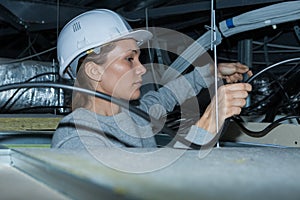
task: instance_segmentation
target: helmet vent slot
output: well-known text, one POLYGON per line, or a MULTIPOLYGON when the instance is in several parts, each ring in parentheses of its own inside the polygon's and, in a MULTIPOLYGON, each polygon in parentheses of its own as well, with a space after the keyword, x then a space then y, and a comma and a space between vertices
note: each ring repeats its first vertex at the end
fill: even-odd
POLYGON ((73 26, 73 32, 75 32, 81 29, 80 21, 79 23, 78 21, 74 23, 73 26))

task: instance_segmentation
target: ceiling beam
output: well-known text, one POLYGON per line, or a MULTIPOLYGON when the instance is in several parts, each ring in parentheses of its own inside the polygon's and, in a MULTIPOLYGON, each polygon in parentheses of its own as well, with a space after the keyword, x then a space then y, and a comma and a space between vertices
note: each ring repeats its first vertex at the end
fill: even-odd
MULTIPOLYGON (((89 9, 90 8, 85 8, 76 6, 64 5, 57 5, 56 3, 38 2, 27 1, 9 0, 1 0, 0 5, 12 14, 9 16, 14 16, 14 18, 10 17, 9 19, 5 18, 8 15, 2 16, 4 21, 10 20, 11 25, 19 29, 22 27, 17 27, 18 24, 12 23, 18 19, 22 22, 26 24, 26 29, 29 31, 35 31, 42 30, 55 29, 63 27, 68 21, 77 15, 89 9)), ((2 32, 0 35, 6 34, 2 32)))
MULTIPOLYGON (((187 3, 170 6, 155 8, 149 8, 147 12, 148 12, 148 17, 153 19, 163 17, 174 15, 179 15, 191 13, 196 12, 209 11, 211 8, 211 1, 209 0, 203 0, 203 1, 191 3, 187 3)), ((233 0, 217 0, 216 3, 216 9, 220 9, 236 7, 240 7, 259 4, 272 3, 282 2, 285 0, 239 0, 241 1, 233 0)), ((145 10, 138 10, 133 12, 129 12, 121 13, 128 19, 134 20, 139 19, 145 19, 146 15, 145 14, 145 10)))

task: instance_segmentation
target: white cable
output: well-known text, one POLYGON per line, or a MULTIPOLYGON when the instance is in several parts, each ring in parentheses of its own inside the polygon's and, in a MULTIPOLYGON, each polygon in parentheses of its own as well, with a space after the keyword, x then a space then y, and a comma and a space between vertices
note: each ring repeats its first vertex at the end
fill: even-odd
MULTIPOLYGON (((214 0, 211 0, 211 33, 212 37, 211 44, 211 48, 213 48, 214 56, 214 82, 215 98, 215 102, 216 124, 216 134, 218 133, 219 129, 219 118, 218 99, 218 88, 217 69, 217 46, 215 42, 217 38, 216 31, 215 13, 214 6, 214 0)), ((219 140, 217 143, 217 148, 219 148, 219 140)))
POLYGON ((253 80, 258 76, 266 71, 271 69, 279 65, 284 64, 288 62, 291 62, 300 60, 300 57, 295 57, 297 58, 293 58, 278 62, 270 66, 265 68, 259 72, 252 76, 246 81, 249 83, 253 81, 251 80, 253 80))
POLYGON ((60 12, 60 9, 59 11, 60 7, 60 5, 59 7, 60 3, 59 0, 57 0, 57 20, 56 18, 57 22, 57 28, 56 26, 57 30, 56 29, 57 33, 57 39, 58 41, 59 31, 59 24, 60 14, 59 16, 60 12))
MULTIPOLYGON (((149 40, 147 41, 148 51, 149 57, 151 69, 152 75, 154 82, 155 85, 159 84, 158 83, 154 69, 153 63, 153 59, 151 53, 150 46, 150 42, 149 40)), ((146 30, 150 29, 149 28, 148 19, 148 8, 145 8, 145 14, 146 26, 146 30)))
POLYGON ((13 61, 4 62, 0 62, 0 64, 7 64, 19 62, 30 59, 31 58, 38 56, 51 51, 56 49, 56 47, 53 47, 49 49, 35 54, 33 55, 18 59, 12 60, 13 61))

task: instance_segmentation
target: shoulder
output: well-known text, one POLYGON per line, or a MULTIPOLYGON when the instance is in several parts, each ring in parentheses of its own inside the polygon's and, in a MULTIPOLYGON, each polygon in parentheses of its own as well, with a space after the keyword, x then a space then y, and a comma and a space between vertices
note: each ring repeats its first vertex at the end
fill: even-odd
POLYGON ((86 109, 82 108, 78 108, 62 118, 62 121, 61 119, 60 123, 72 121, 76 120, 83 121, 89 121, 89 119, 94 118, 95 118, 96 114, 97 113, 94 113, 86 109))

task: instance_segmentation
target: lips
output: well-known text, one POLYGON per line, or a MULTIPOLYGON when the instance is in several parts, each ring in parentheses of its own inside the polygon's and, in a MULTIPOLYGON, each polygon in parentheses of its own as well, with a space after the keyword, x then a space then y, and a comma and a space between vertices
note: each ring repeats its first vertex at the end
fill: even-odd
POLYGON ((142 80, 140 80, 135 82, 132 84, 139 87, 141 87, 142 83, 142 80))

